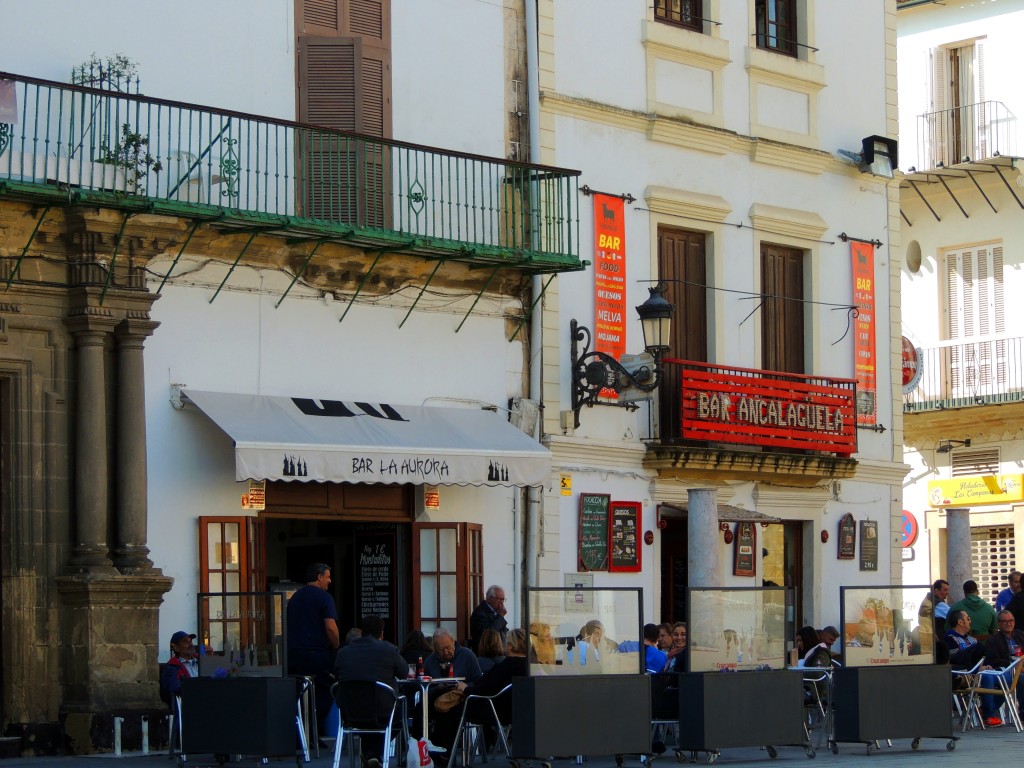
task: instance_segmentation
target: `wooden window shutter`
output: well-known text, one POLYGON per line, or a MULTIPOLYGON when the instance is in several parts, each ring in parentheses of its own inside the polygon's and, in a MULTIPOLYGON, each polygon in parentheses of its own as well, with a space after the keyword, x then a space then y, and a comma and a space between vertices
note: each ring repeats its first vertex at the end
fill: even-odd
MULTIPOLYGON (((706 237, 704 233, 660 226, 657 233, 658 243, 658 274, 668 285, 666 297, 676 308, 672 323, 669 357, 702 362, 707 360, 706 237)), ((664 369, 659 390, 659 418, 661 439, 671 441, 679 438, 681 430, 681 387, 682 371, 679 366, 669 365, 664 369)))
POLYGON ((296 7, 296 19, 297 33, 301 35, 337 35, 342 33, 344 29, 344 20, 342 0, 297 0, 296 7))
POLYGON ((799 250, 766 244, 762 244, 762 368, 793 373, 804 373, 804 363, 803 253, 799 250))

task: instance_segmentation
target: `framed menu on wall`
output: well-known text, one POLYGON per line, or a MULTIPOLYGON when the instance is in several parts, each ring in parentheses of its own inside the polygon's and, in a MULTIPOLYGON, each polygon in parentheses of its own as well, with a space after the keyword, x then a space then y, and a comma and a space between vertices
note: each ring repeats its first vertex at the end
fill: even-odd
POLYGON ((587 571, 608 570, 608 548, 610 495, 604 494, 580 493, 580 502, 578 532, 578 571, 587 571))
POLYGON ((855 556, 856 534, 856 523, 852 513, 848 513, 839 520, 839 535, 837 544, 838 550, 837 559, 844 560, 853 560, 855 556))
POLYGON ((610 504, 608 519, 609 527, 608 537, 610 549, 608 570, 615 572, 637 572, 641 570, 641 553, 639 535, 641 504, 637 502, 625 502, 615 501, 610 504))
POLYGON ((860 562, 860 571, 877 571, 878 567, 878 528, 877 521, 870 521, 866 520, 860 522, 861 551, 860 562))
POLYGON ((393 624, 396 616, 396 600, 395 565, 397 561, 396 534, 393 526, 378 525, 370 523, 357 525, 354 540, 355 546, 358 607, 358 619, 370 615, 377 615, 389 620, 387 624, 393 624))

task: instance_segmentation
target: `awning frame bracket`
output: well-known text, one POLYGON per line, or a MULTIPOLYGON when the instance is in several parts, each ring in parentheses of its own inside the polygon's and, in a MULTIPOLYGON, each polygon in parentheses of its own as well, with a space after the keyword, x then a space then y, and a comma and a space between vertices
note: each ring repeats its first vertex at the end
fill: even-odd
POLYGON ((313 248, 307 256, 301 267, 293 277, 289 285, 275 304, 274 309, 278 308, 287 296, 290 291, 297 281, 301 279, 309 265, 312 259, 319 249, 326 241, 326 239, 318 239, 313 248))
POLYGON ((168 280, 194 235, 203 222, 202 220, 195 220, 190 230, 187 237, 183 243, 166 274, 164 276, 156 292, 159 295, 168 280))
POLYGON ((1001 171, 999 165, 993 165, 996 171, 1013 198, 1018 204, 1021 209, 1024 210, 1024 204, 1013 189, 1001 171))
POLYGON ((400 323, 397 328, 401 329, 408 319, 437 273, 445 260, 439 259, 410 307, 400 323))
POLYGON ((234 261, 228 272, 209 301, 210 305, 215 300, 238 264, 260 231, 252 231, 246 243, 243 247, 234 261))
POLYGON ((953 200, 965 218, 969 219, 969 215, 950 188, 941 174, 938 174, 937 177, 939 181, 953 200))
POLYGON ((545 294, 552 281, 557 275, 557 273, 552 273, 544 284, 538 295, 531 304, 524 315, 520 320, 515 330, 509 339, 509 342, 514 341, 523 325, 531 319, 534 310, 545 294))
POLYGON ((965 172, 974 184, 981 195, 989 205, 994 214, 998 212, 993 204, 981 187, 974 174, 971 170, 965 168, 965 172))
POLYGON ((360 281, 354 293, 344 311, 338 321, 339 323, 343 322, 366 283, 375 269, 379 261, 384 254, 391 249, 379 249, 371 265, 360 281))
POLYGON ((499 270, 505 266, 500 264, 495 266, 491 273, 478 293, 471 306, 462 320, 459 324, 455 331, 455 334, 459 332, 475 308, 480 299, 489 286, 499 270))
POLYGON ((926 206, 938 223, 941 219, 927 200, 916 184, 914 180, 908 180, 908 182, 926 206))
POLYGON ((48 204, 43 209, 21 253, 18 257, 16 262, 9 277, 8 277, 5 290, 9 290, 20 269, 20 267, 40 228, 42 223, 52 206, 48 204))

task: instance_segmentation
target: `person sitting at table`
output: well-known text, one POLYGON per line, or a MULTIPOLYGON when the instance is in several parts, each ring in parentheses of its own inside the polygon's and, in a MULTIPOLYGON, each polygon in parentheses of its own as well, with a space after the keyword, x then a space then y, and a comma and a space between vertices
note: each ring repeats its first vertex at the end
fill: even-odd
POLYGON ((817 630, 810 626, 804 626, 798 630, 796 638, 796 646, 798 653, 798 666, 831 668, 831 656, 826 643, 820 640, 817 630))
POLYGON ((430 655, 433 650, 422 631, 413 628, 408 634, 400 651, 401 654, 408 664, 414 665, 418 664, 419 659, 424 659, 430 655))
POLYGON ((478 650, 478 662, 481 672, 485 674, 494 666, 505 659, 504 650, 501 639, 501 635, 494 629, 487 629, 483 633, 480 639, 478 650))
MULTIPOLYGON (((1024 656, 1024 632, 1015 628, 1015 618, 1011 612, 1004 609, 997 614, 998 631, 983 643, 986 664, 998 669, 1007 667, 1019 657, 1024 656)), ((998 683, 992 676, 998 672, 983 673, 983 681, 985 687, 998 688, 998 683)), ((1016 693, 1019 709, 1024 712, 1024 686, 1017 684, 1016 693)), ((1008 687, 1012 681, 1012 671, 1007 671, 1000 673, 1008 687)), ((996 697, 992 696, 991 709, 995 709, 996 697)))
POLYGON ((162 666, 160 677, 160 698, 166 703, 171 704, 175 697, 180 694, 183 679, 197 677, 199 673, 195 647, 192 641, 196 638, 196 634, 190 634, 184 631, 177 631, 171 637, 170 644, 171 656, 168 662, 162 666))
POLYGON ((604 627, 600 621, 595 619, 587 622, 581 629, 572 647, 567 649, 567 663, 571 665, 577 664, 583 668, 589 661, 599 664, 601 660, 599 647, 603 636, 604 627))
POLYGON ((659 633, 658 643, 657 648, 667 654, 672 645, 672 625, 666 621, 658 625, 659 633))
MULTIPOLYGON (((396 679, 405 679, 409 665, 393 645, 383 640, 384 620, 372 614, 363 617, 360 627, 361 635, 338 650, 334 664, 334 673, 339 683, 355 681, 368 681, 383 682, 395 687, 396 679)), ((362 756, 364 768, 378 768, 383 750, 383 737, 379 734, 366 734, 361 737, 362 756)), ((337 702, 343 718, 345 714, 343 697, 339 696, 337 702)))
POLYGON ((468 682, 472 682, 479 678, 481 674, 479 663, 475 654, 465 646, 457 646, 453 636, 446 628, 437 628, 433 634, 433 651, 424 661, 424 674, 432 678, 439 678, 458 677, 463 678, 468 682))
POLYGON ((951 610, 946 618, 951 627, 943 639, 944 644, 949 650, 949 661, 954 668, 963 669, 970 669, 984 654, 984 648, 971 633, 971 618, 966 610, 951 610))
MULTIPOLYGON (((504 661, 497 663, 473 683, 457 682, 454 689, 462 691, 465 697, 471 695, 493 696, 510 684, 515 677, 522 677, 528 674, 526 651, 527 632, 520 627, 509 631, 506 641, 504 661)), ((445 750, 445 754, 452 748, 459 721, 466 704, 465 699, 461 704, 444 713, 439 712, 434 715, 431 742, 436 746, 445 750)), ((473 702, 467 714, 467 721, 489 724, 493 718, 486 702, 473 702)), ((511 723, 512 711, 512 700, 509 694, 494 701, 499 720, 503 723, 511 723)))
POLYGON ((672 635, 673 643, 668 652, 666 664, 663 671, 668 672, 676 672, 681 673, 685 671, 685 657, 687 646, 687 626, 685 622, 676 622, 672 628, 672 635))

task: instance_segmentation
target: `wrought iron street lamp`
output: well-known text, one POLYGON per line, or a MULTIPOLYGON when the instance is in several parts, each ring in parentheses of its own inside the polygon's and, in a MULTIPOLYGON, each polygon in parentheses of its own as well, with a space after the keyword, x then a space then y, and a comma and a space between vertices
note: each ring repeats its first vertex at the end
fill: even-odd
POLYGON ((603 352, 590 350, 592 335, 590 329, 577 323, 575 319, 570 321, 571 344, 572 406, 575 429, 580 426, 579 414, 582 407, 595 405, 603 389, 619 393, 628 388, 634 388, 649 393, 658 387, 661 371, 661 358, 668 349, 674 306, 664 298, 665 285, 651 286, 649 298, 636 309, 641 321, 645 350, 653 359, 653 367, 644 365, 631 372, 612 356, 603 352), (581 352, 578 347, 582 341, 583 347, 581 352))

